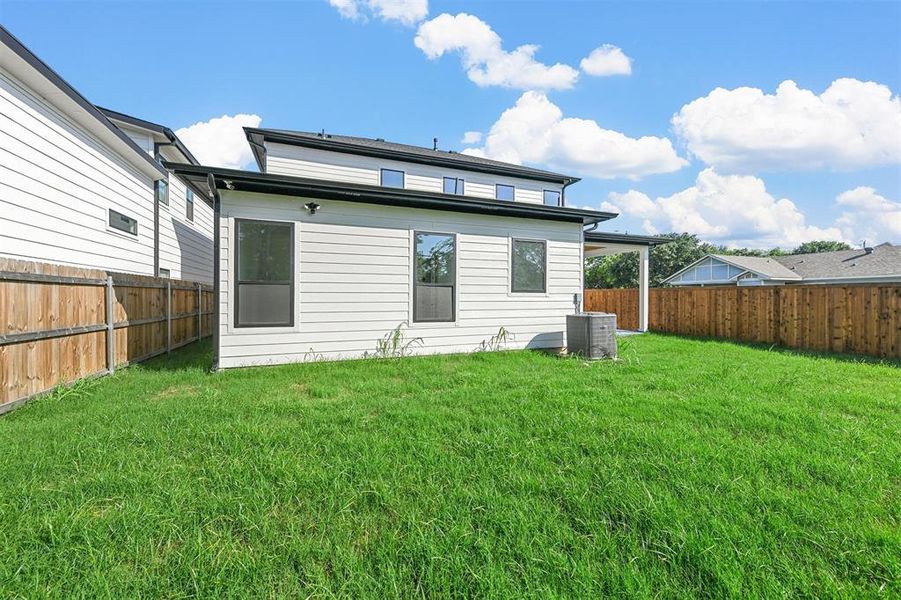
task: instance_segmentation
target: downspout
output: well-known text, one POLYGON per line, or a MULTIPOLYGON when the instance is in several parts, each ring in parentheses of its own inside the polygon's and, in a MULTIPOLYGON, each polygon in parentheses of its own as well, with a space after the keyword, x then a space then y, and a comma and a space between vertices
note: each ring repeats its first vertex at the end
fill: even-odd
POLYGON ((216 185, 215 176, 211 173, 207 173, 207 184, 213 197, 214 219, 213 293, 212 335, 213 339, 213 359, 210 372, 218 372, 219 366, 220 308, 220 229, 221 199, 216 185))
MULTIPOLYGON (((154 211, 153 240, 153 277, 159 277, 160 269, 159 253, 160 243, 159 235, 160 221, 160 213, 159 200, 157 190, 157 184, 154 180, 153 185, 154 211)), ((154 159, 161 164, 161 157, 159 153, 159 148, 165 144, 154 142, 154 159)))
POLYGON ((580 181, 580 179, 574 178, 570 178, 564 183, 561 189, 561 199, 560 206, 562 207, 566 205, 565 200, 565 196, 566 188, 574 183, 580 181))

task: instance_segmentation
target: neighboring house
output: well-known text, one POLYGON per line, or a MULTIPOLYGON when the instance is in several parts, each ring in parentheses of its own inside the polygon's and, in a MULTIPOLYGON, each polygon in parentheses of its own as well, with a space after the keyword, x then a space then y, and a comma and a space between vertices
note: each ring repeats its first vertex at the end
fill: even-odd
POLYGON ((171 177, 158 159, 197 163, 168 128, 97 108, 0 26, 0 256, 136 274, 169 276, 207 282, 212 282, 212 203, 206 195, 189 192, 179 178, 171 177))
MULTIPOLYGON (((420 353, 471 352, 504 328, 509 334, 507 348, 555 348, 565 346, 565 316, 574 311, 581 296, 585 227, 613 218, 614 214, 566 207, 564 191, 578 178, 456 153, 362 138, 248 128, 247 135, 262 173, 185 165, 167 164, 174 173, 214 193, 217 205, 219 325, 214 343, 220 367, 272 364, 323 358, 353 358, 374 352, 379 340, 403 323, 406 340, 422 339, 410 349, 420 353)), ((595 243, 602 243, 604 234, 593 233, 595 243)))
POLYGON ((901 282, 901 247, 886 243, 874 247, 819 253, 766 257, 753 257, 729 255, 708 255, 673 274, 661 283, 677 286, 737 285, 744 286, 810 284, 901 282))

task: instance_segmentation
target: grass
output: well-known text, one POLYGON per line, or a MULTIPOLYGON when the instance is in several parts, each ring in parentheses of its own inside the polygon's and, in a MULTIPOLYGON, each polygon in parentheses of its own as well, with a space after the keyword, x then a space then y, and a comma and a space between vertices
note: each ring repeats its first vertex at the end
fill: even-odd
POLYGON ((30 403, 0 420, 0 597, 66 596, 336 596, 373 597, 420 596, 896 596, 901 593, 901 372, 898 365, 807 355, 716 342, 648 335, 622 340, 624 361, 591 363, 525 352, 309 364, 208 374, 209 346, 200 345, 30 403))

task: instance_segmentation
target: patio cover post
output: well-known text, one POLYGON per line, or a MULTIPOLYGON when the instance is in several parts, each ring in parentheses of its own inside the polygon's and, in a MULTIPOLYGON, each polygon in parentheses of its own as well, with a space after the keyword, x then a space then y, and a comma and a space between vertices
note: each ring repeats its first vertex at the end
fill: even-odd
POLYGON ((642 246, 639 251, 639 316, 639 322, 638 327, 639 331, 645 332, 648 330, 649 312, 649 260, 650 250, 649 246, 642 246))

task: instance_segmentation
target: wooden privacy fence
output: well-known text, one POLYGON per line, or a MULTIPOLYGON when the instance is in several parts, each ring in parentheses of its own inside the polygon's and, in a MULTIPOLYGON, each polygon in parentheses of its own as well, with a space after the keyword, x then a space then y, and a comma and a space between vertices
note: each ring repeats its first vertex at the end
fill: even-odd
POLYGON ((33 396, 61 384, 70 383, 85 377, 110 373, 117 367, 158 355, 212 334, 212 287, 198 283, 4 259, 0 259, 0 415, 33 396))
MULTIPOLYGON (((856 285, 801 285, 749 287, 731 286, 692 288, 653 288, 649 290, 649 329, 653 331, 777 344, 792 348, 853 353, 895 358, 901 357, 901 284, 860 284, 856 285)), ((616 312, 619 327, 626 329, 637 328, 638 289, 618 289, 614 290, 585 290, 585 311, 616 312)))

